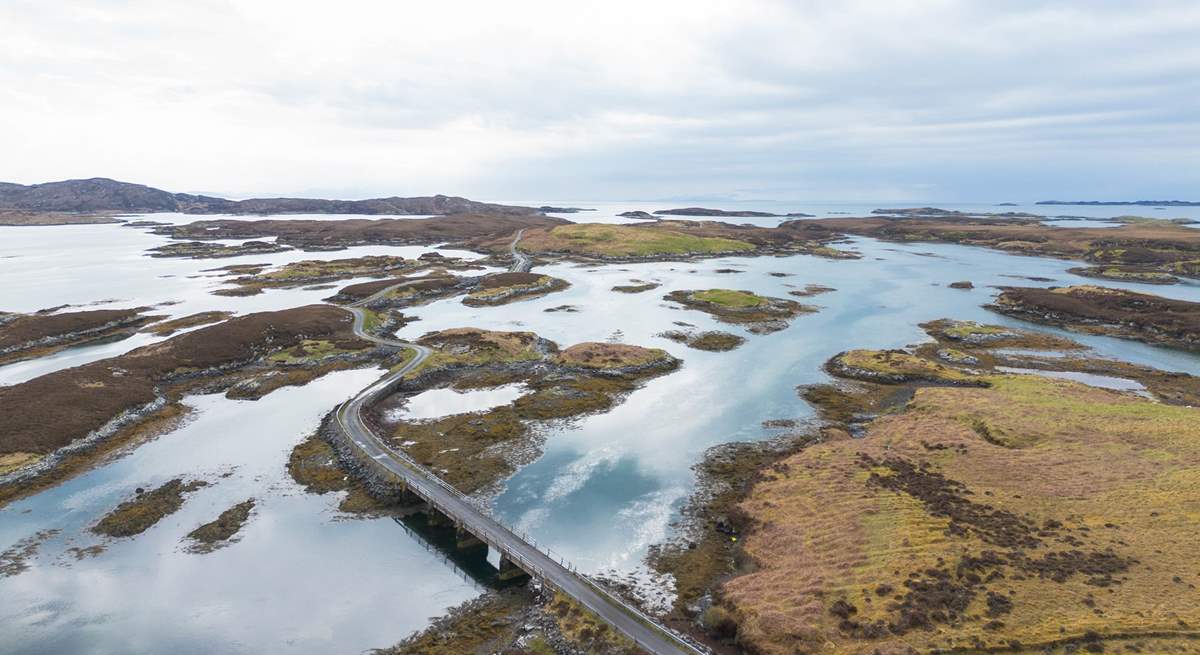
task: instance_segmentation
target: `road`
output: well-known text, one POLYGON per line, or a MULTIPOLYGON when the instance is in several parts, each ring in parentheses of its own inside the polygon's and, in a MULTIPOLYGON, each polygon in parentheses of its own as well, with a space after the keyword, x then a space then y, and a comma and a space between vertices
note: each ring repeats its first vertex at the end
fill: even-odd
POLYGON ((525 230, 521 229, 516 234, 509 248, 513 258, 513 262, 510 268, 511 272, 530 272, 533 264, 531 258, 518 250, 517 246, 522 237, 525 230))
MULTIPOLYGON (((418 367, 432 352, 422 345, 370 335, 364 329, 366 304, 408 283, 399 283, 345 307, 354 314, 354 332, 360 337, 385 346, 410 349, 416 353, 405 365, 391 372, 339 407, 336 414, 337 425, 368 460, 404 481, 408 489, 527 573, 572 598, 644 649, 656 655, 695 655, 702 652, 678 638, 632 606, 594 584, 578 573, 562 558, 557 559, 488 515, 457 490, 403 452, 392 449, 367 426, 362 417, 362 411, 388 392, 404 375, 418 367)), ((510 247, 514 259, 510 271, 527 271, 533 266, 528 257, 516 250, 523 231, 519 231, 510 247)))

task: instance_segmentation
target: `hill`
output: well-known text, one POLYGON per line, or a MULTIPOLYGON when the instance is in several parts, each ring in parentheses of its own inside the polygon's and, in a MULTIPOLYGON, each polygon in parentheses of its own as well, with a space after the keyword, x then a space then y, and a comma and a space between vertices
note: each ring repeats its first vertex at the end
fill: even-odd
POLYGON ((30 185, 0 183, 0 210, 19 210, 45 212, 178 212, 198 214, 286 214, 290 213, 436 215, 479 213, 515 215, 528 215, 541 213, 536 208, 479 202, 460 197, 440 195, 416 197, 390 197, 361 200, 340 200, 297 198, 258 198, 234 200, 210 196, 169 192, 144 185, 128 183, 105 178, 91 178, 30 185))

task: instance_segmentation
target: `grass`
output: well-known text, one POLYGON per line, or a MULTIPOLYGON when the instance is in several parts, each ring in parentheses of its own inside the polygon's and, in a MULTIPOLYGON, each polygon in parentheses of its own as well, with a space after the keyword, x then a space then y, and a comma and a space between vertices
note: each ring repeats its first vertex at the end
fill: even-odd
POLYGON ((308 339, 293 347, 270 355, 267 359, 273 363, 286 364, 300 364, 312 362, 351 351, 338 348, 331 340, 316 340, 308 339))
POLYGON ((712 352, 723 352, 732 350, 744 344, 746 340, 744 337, 721 331, 706 331, 698 333, 674 330, 661 333, 657 335, 688 346, 695 349, 712 352))
POLYGON ((988 377, 990 388, 922 388, 904 411, 874 420, 863 439, 832 441, 808 447, 772 469, 741 506, 759 528, 743 538, 744 549, 760 569, 726 583, 723 596, 738 620, 738 640, 754 651, 769 655, 816 650, 832 653, 946 649, 1040 652, 1073 641, 1090 651, 1111 640, 1142 647, 1142 652, 1165 652, 1148 644, 1188 649, 1200 623, 1200 603, 1193 602, 1200 557, 1191 540, 1200 527, 1200 409, 1168 405, 1063 380, 1008 375, 988 377))
POLYGON ((623 344, 596 342, 587 342, 573 345, 562 351, 556 359, 558 363, 568 366, 605 370, 639 367, 659 363, 666 364, 674 359, 665 351, 660 349, 623 344))
POLYGON ((491 331, 474 328, 453 328, 424 335, 417 341, 435 351, 407 377, 413 377, 426 371, 452 366, 480 366, 489 364, 512 363, 541 359, 543 355, 538 348, 538 336, 530 332, 509 332, 491 331))
POLYGON ((553 617, 564 637, 581 647, 586 652, 625 653, 631 655, 642 652, 631 640, 613 630, 595 615, 561 592, 556 592, 546 610, 553 617))
POLYGON ((565 281, 551 276, 516 273, 506 273, 494 276, 490 279, 486 277, 480 287, 468 294, 463 300, 463 304, 470 306, 479 306, 496 305, 543 296, 549 293, 565 289, 571 286, 565 281), (511 276, 512 283, 506 283, 505 276, 511 276))
POLYGON ((724 289, 678 290, 666 294, 663 298, 709 314, 722 322, 743 325, 752 333, 763 334, 785 329, 791 319, 803 313, 817 312, 818 308, 801 304, 792 300, 761 296, 748 291, 724 289))
POLYGON ((1032 321, 1060 326, 1077 331, 1105 334, 1188 350, 1200 350, 1200 303, 1149 294, 1092 285, 1077 285, 1050 289, 1021 287, 1005 287, 993 304, 984 306, 993 311, 1032 321))
POLYGON ((548 284, 553 278, 549 276, 540 276, 527 282, 519 283, 510 285, 481 288, 468 294, 468 297, 473 298, 485 299, 491 297, 517 291, 535 288, 548 284))
POLYGON ((922 328, 931 336, 940 342, 951 342, 955 347, 970 348, 984 347, 989 348, 1018 348, 1036 350, 1077 350, 1085 348, 1075 341, 1046 333, 1003 326, 983 324, 973 321, 963 321, 948 319, 941 319, 921 324, 922 328))
POLYGON ((160 336, 168 336, 182 329, 206 325, 225 320, 233 316, 235 312, 225 311, 206 311, 179 318, 153 324, 144 331, 160 336))
POLYGON ((547 232, 543 243, 523 243, 524 247, 538 250, 574 252, 581 254, 608 256, 635 256, 644 257, 662 255, 706 254, 725 252, 743 252, 756 249, 754 245, 746 242, 720 237, 702 237, 660 228, 597 224, 575 224, 554 227, 547 232))
POLYGON ((287 469, 292 479, 311 493, 321 494, 339 491, 347 492, 340 502, 338 509, 349 514, 374 514, 387 507, 369 494, 363 483, 339 466, 336 454, 330 445, 316 435, 312 435, 297 445, 289 455, 287 469))
POLYGON ((337 279, 370 275, 379 275, 400 269, 412 268, 418 266, 416 262, 393 256, 366 256, 357 258, 326 260, 307 260, 289 263, 276 270, 257 275, 255 281, 266 283, 292 283, 300 281, 309 282, 318 280, 337 279))
POLYGON ((952 338, 960 340, 975 336, 991 336, 1012 333, 1009 329, 998 326, 988 325, 984 325, 971 321, 959 321, 948 327, 943 331, 946 335, 952 338))
POLYGON ((193 481, 186 483, 177 477, 150 491, 138 493, 135 497, 124 502, 101 519, 91 530, 98 534, 114 537, 130 537, 142 533, 167 516, 179 510, 184 503, 184 495, 208 484, 203 481, 193 481))
POLYGON ((187 537, 195 542, 193 550, 197 552, 207 552, 227 544, 241 529, 247 521, 257 501, 252 498, 224 510, 214 521, 203 524, 189 533, 187 537))
POLYGON ((738 308, 758 307, 768 302, 766 298, 747 291, 723 289, 710 289, 692 292, 691 297, 696 301, 712 303, 725 307, 738 308))
POLYGON ((1127 267, 1111 266, 1093 266, 1089 267, 1079 267, 1068 269, 1068 272, 1083 276, 1123 281, 1145 282, 1155 284, 1174 284, 1179 282, 1178 278, 1168 272, 1127 267))
POLYGON ((372 334, 384 320, 381 312, 364 307, 362 310, 364 316, 362 324, 363 333, 372 334))
POLYGON ((37 462, 44 456, 35 453, 15 452, 0 455, 0 475, 6 474, 37 462))
POLYGON ((922 381, 935 383, 981 385, 987 383, 979 377, 907 352, 898 350, 873 350, 859 349, 843 352, 830 361, 829 367, 840 376, 874 382, 895 383, 914 381, 922 381))
MULTIPOLYGON (((484 653, 510 652, 507 648, 523 631, 525 619, 534 600, 526 589, 508 589, 502 591, 486 593, 450 610, 445 616, 435 619, 430 627, 409 637, 395 646, 375 652, 381 655, 458 655, 484 653)), ((529 642, 522 652, 553 655, 553 651, 545 640, 538 636, 529 642)))
POLYGON ((632 282, 639 282, 635 284, 613 286, 611 290, 615 292, 630 294, 640 293, 654 289, 662 285, 657 283, 649 282, 642 283, 639 281, 634 281, 632 282))

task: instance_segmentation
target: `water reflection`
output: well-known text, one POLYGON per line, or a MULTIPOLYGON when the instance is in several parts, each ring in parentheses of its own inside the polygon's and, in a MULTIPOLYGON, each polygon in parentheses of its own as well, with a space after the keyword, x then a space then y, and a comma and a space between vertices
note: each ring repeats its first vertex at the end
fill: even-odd
POLYGON ((385 412, 387 420, 417 420, 438 418, 451 415, 484 411, 491 408, 508 404, 528 391, 524 384, 509 384, 486 389, 458 390, 447 388, 440 388, 422 392, 408 397, 404 406, 385 412))
MULTIPOLYGON (((257 402, 230 401, 218 396, 192 397, 196 416, 189 424, 107 465, 0 511, 0 550, 46 527, 63 530, 44 544, 28 572, 0 580, 0 616, 6 652, 184 653, 357 651, 390 644, 490 584, 486 567, 439 547, 446 534, 425 533, 420 519, 338 520, 335 497, 303 494, 285 474, 287 454, 328 409, 376 379, 379 371, 336 372, 304 387, 282 389, 257 402), (98 543, 85 529, 138 486, 151 486, 179 475, 204 477, 215 483, 191 495, 183 509, 135 539, 116 541, 97 556, 76 561, 68 549, 98 543), (179 541, 189 530, 250 496, 260 500, 240 542, 206 556, 182 552, 179 541)), ((452 298, 410 311, 422 320, 399 331, 406 338, 449 327, 532 330, 565 346, 581 341, 614 339, 666 349, 685 361, 680 371, 651 380, 615 409, 549 431, 541 458, 517 472, 494 504, 495 513, 587 570, 636 568, 648 545, 666 536, 671 518, 693 486, 692 467, 712 444, 762 438, 761 420, 811 416, 794 386, 827 380, 819 365, 850 347, 894 348, 926 339, 918 323, 944 317, 1034 328, 981 308, 995 294, 991 286, 1090 283, 1065 271, 1078 263, 950 245, 885 244, 859 238, 847 245, 864 253, 860 261, 833 261, 813 257, 731 258, 702 262, 597 266, 557 265, 537 269, 572 282, 567 291, 502 307, 471 308, 452 298), (801 301, 822 307, 775 334, 754 337, 733 353, 704 353, 656 336, 681 321, 705 329, 741 330, 661 300, 671 290, 729 286, 781 297, 812 282, 838 290, 801 301), (661 282, 662 288, 635 295, 610 291, 634 279, 661 282), (972 280, 977 288, 966 292, 945 286, 955 280, 972 280), (580 308, 578 313, 543 311, 566 303, 580 308)), ((203 269, 229 264, 382 254, 419 255, 425 248, 360 248, 334 253, 289 253, 205 261, 150 259, 140 253, 164 239, 115 225, 5 229, 0 244, 0 308, 21 311, 119 296, 118 307, 180 300, 166 309, 173 317, 216 308, 250 312, 316 302, 330 291, 280 290, 242 299, 210 296, 219 279, 195 276, 203 269)), ((1200 357, 1134 342, 1048 330, 1083 341, 1100 356, 1199 374, 1200 357)), ((121 352, 154 339, 141 335, 125 341, 62 353, 44 361, 0 368, 0 380, 11 381, 121 352)), ((475 396, 427 397, 417 411, 425 416, 503 401, 475 396)), ((1149 288, 1131 283, 1105 284, 1200 301, 1200 285, 1149 288)), ((613 220, 606 209, 584 219, 613 220)))
POLYGON ((445 556, 385 518, 365 520, 337 519, 337 495, 315 496, 303 492, 288 478, 285 468, 288 451, 315 428, 323 412, 379 377, 380 370, 336 372, 301 388, 284 388, 257 402, 226 400, 219 396, 190 397, 196 417, 184 427, 87 474, 0 511, 0 546, 6 546, 43 528, 59 528, 63 533, 44 544, 27 572, 0 580, 0 624, 5 626, 4 652, 49 653, 273 652, 282 647, 297 653, 353 652, 394 643, 446 609, 479 593, 480 582, 441 563, 445 556), (206 479, 212 484, 190 495, 182 509, 135 538, 103 542, 85 529, 139 486, 147 488, 179 475, 206 479), (250 496, 259 500, 239 542, 204 556, 183 551, 181 539, 193 528, 250 496), (68 548, 106 543, 104 553, 77 561, 68 548))

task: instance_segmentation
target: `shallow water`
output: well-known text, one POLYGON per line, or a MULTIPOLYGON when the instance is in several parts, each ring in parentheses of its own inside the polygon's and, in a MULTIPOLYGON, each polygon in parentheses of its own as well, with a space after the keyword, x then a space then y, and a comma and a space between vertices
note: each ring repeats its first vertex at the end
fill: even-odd
POLYGON ((446 388, 433 389, 410 396, 403 407, 385 414, 388 420, 419 420, 439 418, 451 415, 478 412, 509 403, 526 393, 527 387, 523 384, 509 384, 491 388, 462 391, 446 388))
MULTIPOLYGON (((873 210, 884 208, 932 207, 972 214, 997 214, 1016 212, 1063 219, 1086 218, 1111 218, 1119 216, 1140 216, 1165 219, 1176 218, 1200 219, 1200 206, 1184 207, 1051 205, 1038 205, 1033 202, 1019 202, 1013 206, 1001 206, 996 203, 978 203, 948 202, 935 200, 879 203, 860 203, 804 201, 742 200, 688 201, 684 200, 600 202, 579 200, 575 201, 557 201, 551 204, 558 207, 570 206, 596 209, 588 212, 553 214, 578 222, 639 222, 643 219, 627 219, 616 215, 628 211, 644 211, 650 213, 661 210, 686 207, 702 207, 736 211, 758 211, 778 214, 803 213, 817 218, 855 217, 872 215, 873 210)), ((730 217, 722 220, 759 225, 775 225, 791 217, 730 217)), ((1110 226, 1114 224, 1102 222, 1062 220, 1059 224, 1064 227, 1081 227, 1110 226)), ((545 203, 529 201, 503 201, 513 204, 540 206, 545 203)), ((677 217, 673 218, 694 219, 698 217, 677 217)))
POLYGON ((1055 371, 997 366, 996 370, 1008 373, 1028 374, 1075 381, 1091 386, 1120 391, 1130 391, 1149 398, 1154 398, 1140 382, 1130 379, 1083 372, 1063 371, 1055 371))
MULTIPOLYGON (((170 241, 146 230, 115 225, 84 225, 80 226, 0 227, 0 311, 28 312, 66 304, 79 306, 65 311, 153 306, 151 314, 177 318, 204 311, 227 310, 241 314, 282 309, 320 302, 342 286, 377 278, 362 278, 337 281, 334 288, 269 289, 255 296, 227 297, 211 295, 212 290, 228 286, 227 279, 213 269, 238 264, 264 263, 274 267, 301 260, 327 260, 376 255, 415 257, 435 249, 422 246, 393 247, 379 246, 356 247, 340 251, 316 252, 294 251, 213 259, 153 258, 144 254, 146 250, 170 241)), ((0 366, 0 385, 14 384, 57 370, 117 355, 166 338, 139 333, 126 340, 68 349, 47 357, 0 366)), ((436 249, 445 255, 477 260, 482 255, 460 250, 436 249)), ((154 214, 151 220, 188 222, 196 216, 154 214)))
POLYGON ((441 558, 388 519, 337 520, 337 494, 317 496, 304 493, 285 473, 287 452, 314 429, 327 409, 379 377, 379 369, 333 373, 302 388, 284 388, 259 401, 229 401, 220 396, 189 397, 195 416, 183 427, 137 449, 129 455, 43 493, 0 510, 0 544, 7 545, 39 529, 54 528, 63 532, 43 545, 30 571, 0 581, 0 616, 6 653, 122 653, 353 652, 391 643, 426 624, 428 617, 479 593, 477 583, 440 563, 441 558), (135 538, 107 540, 87 532, 89 525, 140 487, 151 488, 177 476, 207 479, 211 484, 189 495, 182 509, 135 538), (185 553, 183 536, 225 509, 252 496, 258 503, 238 542, 209 554, 185 553), (66 549, 105 543, 104 553, 77 561, 66 549))
MULTIPOLYGON (((190 423, 121 459, 0 511, 0 550, 46 527, 63 529, 31 561, 29 571, 0 580, 0 617, 6 652, 352 652, 389 645, 479 589, 475 579, 448 562, 412 529, 389 520, 337 520, 337 497, 305 495, 285 474, 287 455, 328 410, 378 377, 379 370, 338 372, 301 388, 284 388, 255 403, 204 395, 188 399, 198 410, 190 423), (192 494, 182 510, 137 538, 112 542, 102 555, 76 562, 64 549, 99 542, 83 530, 139 486, 152 486, 179 475, 204 477, 216 483, 192 494), (251 495, 261 501, 239 542, 206 556, 182 551, 181 536, 251 495)), ((720 259, 696 262, 595 266, 560 264, 536 269, 571 282, 567 291, 499 307, 471 308, 452 298, 408 311, 421 319, 398 332, 404 338, 451 326, 533 331, 562 345, 610 339, 666 349, 684 361, 679 371, 651 380, 611 411, 548 432, 542 457, 518 471, 494 502, 494 512, 586 570, 637 570, 648 546, 669 534, 669 523, 693 487, 692 467, 711 445, 777 434, 760 426, 762 420, 809 417, 812 413, 794 387, 826 380, 820 364, 843 349, 901 347, 927 339, 917 324, 945 317, 1042 329, 982 309, 1002 285, 1059 285, 1095 282, 1064 272, 1076 262, 1020 256, 954 245, 885 243, 859 238, 846 246, 863 252, 862 260, 836 261, 807 256, 720 259), (758 337, 662 299, 671 290, 718 287, 746 289, 777 297, 815 282, 838 290, 799 301, 821 307, 818 313, 798 316, 785 331, 758 337), (749 341, 733 352, 707 354, 657 336, 676 322, 744 334, 749 341), (634 279, 658 281, 662 287, 636 295, 610 291, 634 279), (946 284, 970 279, 977 288, 957 291, 946 284), (580 308, 577 313, 543 311, 566 303, 580 308), (1052 278, 1053 282, 1029 282, 1024 276, 1052 278)), ((98 226, 1 229, 0 266, 0 307, 11 311, 119 297, 111 306, 138 306, 180 300, 162 311, 174 317, 216 308, 250 312, 317 302, 333 290, 278 290, 242 299, 210 296, 219 279, 190 275, 225 264, 350 257, 366 254, 418 254, 428 249, 372 247, 329 253, 296 253, 202 261, 144 258, 142 251, 165 240, 134 228, 98 226)), ((1118 339, 1044 330, 1078 339, 1102 356, 1200 375, 1200 356, 1118 339)), ((119 353, 158 338, 141 335, 125 341, 70 350, 45 360, 0 367, 0 381, 10 382, 119 353)), ((505 400, 448 392, 409 401, 416 415, 442 415, 505 400)), ((1110 285, 1200 302, 1200 285, 1153 287, 1129 282, 1110 285)), ((579 221, 605 218, 589 213, 570 216, 579 221)))

